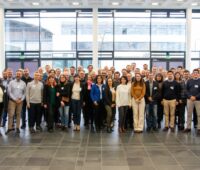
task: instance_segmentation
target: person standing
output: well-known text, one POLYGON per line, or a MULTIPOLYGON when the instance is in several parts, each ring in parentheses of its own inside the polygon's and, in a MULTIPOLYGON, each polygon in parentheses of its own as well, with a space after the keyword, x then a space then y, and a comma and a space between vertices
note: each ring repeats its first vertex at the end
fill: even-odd
POLYGON ((41 116, 42 118, 41 110, 43 94, 43 83, 39 81, 40 74, 39 72, 35 72, 34 75, 34 80, 30 82, 27 84, 26 93, 26 99, 27 107, 29 110, 29 121, 30 133, 34 133, 36 132, 34 128, 34 127, 36 123, 36 130, 42 131, 42 129, 40 125, 41 123, 41 116))
POLYGON ((158 125, 157 126, 159 130, 161 127, 161 122, 163 119, 163 112, 162 97, 162 93, 163 79, 163 75, 161 73, 157 73, 155 77, 155 81, 157 82, 159 87, 159 91, 160 97, 157 102, 157 121, 158 125))
POLYGON ((71 97, 71 102, 73 114, 74 126, 74 131, 80 131, 81 112, 82 104, 83 106, 84 90, 84 85, 80 82, 80 78, 78 74, 77 73, 74 77, 74 81, 72 85, 71 92, 72 96, 71 97))
MULTIPOLYGON (((200 122, 200 86, 199 71, 198 69, 194 69, 193 72, 193 77, 187 81, 186 87, 187 99, 187 124, 185 129, 184 132, 190 132, 191 130, 192 113, 194 108, 195 107, 197 114, 197 120, 200 122)), ((197 134, 200 135, 200 123, 197 126, 197 134)))
POLYGON ((121 84, 117 86, 116 93, 116 106, 118 107, 119 117, 119 133, 125 132, 125 124, 126 114, 129 106, 130 107, 131 105, 131 100, 130 89, 128 87, 127 83, 128 81, 126 76, 122 76, 121 79, 121 84))
POLYGON ((85 104, 83 108, 85 113, 84 120, 85 118, 84 122, 85 120, 84 125, 87 127, 85 128, 89 128, 89 120, 91 124, 91 130, 95 129, 94 128, 93 124, 94 122, 93 112, 93 108, 91 107, 93 104, 92 100, 90 96, 90 94, 93 82, 92 79, 91 75, 88 75, 87 78, 87 80, 85 84, 83 85, 85 86, 84 89, 85 89, 84 96, 84 100, 85 104))
POLYGON ((103 84, 103 80, 101 75, 97 75, 96 80, 96 84, 93 84, 92 87, 90 94, 90 96, 92 100, 94 109, 94 113, 95 123, 96 132, 100 132, 101 129, 103 125, 103 118, 104 112, 103 114, 104 109, 103 98, 103 92, 105 88, 105 85, 103 84))
POLYGON ((61 123, 62 129, 63 131, 67 129, 68 125, 69 111, 69 105, 71 101, 71 83, 68 81, 67 80, 65 75, 63 74, 60 75, 60 79, 57 89, 57 95, 59 99, 59 111, 61 118, 61 123))
POLYGON ((53 76, 49 76, 47 80, 47 82, 45 86, 44 87, 43 94, 43 98, 44 108, 47 109, 47 124, 48 130, 50 133, 53 132, 55 119, 55 115, 57 112, 57 104, 56 89, 57 85, 54 77, 53 76))
MULTIPOLYGON (((5 88, 2 84, 2 80, 0 80, 0 119, 1 121, 3 110, 4 110, 5 102, 5 96, 6 92, 5 88)), ((0 134, 1 136, 1 131, 0 134)))
MULTIPOLYGON (((28 109, 28 123, 30 124, 29 114, 30 112, 29 107, 27 110, 27 106, 26 97, 23 102, 22 112, 21 114, 22 122, 21 129, 25 129, 26 127, 26 112, 28 109)), ((27 87, 27 84, 33 80, 30 76, 29 70, 30 69, 26 68, 24 69, 24 73, 22 77, 22 81, 24 81, 27 87)))
POLYGON ((157 129, 157 105, 158 99, 160 99, 159 89, 159 85, 158 82, 154 81, 154 77, 152 73, 150 73, 149 76, 149 80, 148 80, 145 82, 146 86, 145 102, 146 104, 146 112, 147 130, 148 132, 152 130, 156 131, 157 129))
POLYGON ((16 128, 16 132, 19 133, 20 133, 20 128, 19 130, 21 114, 23 103, 24 98, 25 100, 26 88, 26 84, 21 80, 22 76, 22 74, 21 70, 17 70, 16 73, 16 78, 9 83, 8 88, 9 101, 8 106, 8 129, 6 133, 7 134, 13 130, 13 119, 15 112, 16 114, 17 121, 16 128))
POLYGON ((143 132, 144 124, 144 117, 145 105, 145 101, 144 97, 146 92, 146 87, 143 79, 142 78, 141 74, 137 73, 136 72, 134 81, 131 87, 132 105, 134 116, 133 115, 134 128, 134 132, 139 133, 143 132))
POLYGON ((164 127, 163 131, 168 131, 169 127, 170 128, 172 133, 173 132, 175 131, 175 113, 176 105, 177 105, 180 98, 179 96, 180 94, 180 87, 178 83, 174 80, 174 75, 172 71, 168 71, 167 74, 168 80, 164 81, 162 89, 163 101, 164 108, 165 120, 165 129, 164 127))
POLYGON ((105 107, 107 114, 106 123, 107 121, 107 132, 110 133, 112 132, 112 128, 111 126, 113 114, 114 114, 116 107, 115 103, 116 99, 116 92, 114 87, 112 78, 111 77, 107 79, 107 81, 105 89, 103 93, 103 99, 105 107))

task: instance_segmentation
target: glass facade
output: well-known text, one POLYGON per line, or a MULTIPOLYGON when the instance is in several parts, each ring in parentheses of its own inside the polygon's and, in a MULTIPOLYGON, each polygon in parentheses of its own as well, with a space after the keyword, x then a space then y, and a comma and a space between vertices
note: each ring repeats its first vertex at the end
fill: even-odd
POLYGON ((191 70, 196 69, 194 68, 199 68, 200 66, 200 32, 199 28, 200 22, 200 10, 193 10, 192 17, 192 42, 191 47, 192 45, 192 53, 191 60, 192 58, 191 65, 191 70))
MULTIPOLYGON (((92 9, 70 10, 55 10, 51 9, 47 10, 33 10, 5 10, 6 49, 6 57, 9 63, 19 58, 24 62, 27 60, 37 60, 39 65, 43 66, 47 64, 61 68, 81 65, 85 68, 92 63, 93 27, 92 9)), ((186 12, 183 10, 148 10, 120 9, 116 10, 110 9, 99 9, 98 16, 98 31, 99 67, 110 66, 114 66, 120 70, 125 66, 119 63, 130 64, 135 61, 138 66, 145 64, 152 66, 157 59, 177 59, 184 65, 186 42, 186 12)), ((198 45, 198 36, 196 36, 195 45, 195 50, 200 49, 198 45)))

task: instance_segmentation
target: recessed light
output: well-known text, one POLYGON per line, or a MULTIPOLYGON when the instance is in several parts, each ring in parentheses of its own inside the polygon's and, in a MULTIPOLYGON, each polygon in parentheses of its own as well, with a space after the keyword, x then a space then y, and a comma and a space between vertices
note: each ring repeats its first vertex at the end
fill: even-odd
POLYGON ((78 2, 73 2, 72 5, 77 6, 81 3, 78 2))
POLYGON ((153 2, 152 5, 154 6, 158 6, 160 4, 157 2, 153 2))
POLYGON ((118 6, 119 4, 119 2, 112 2, 113 7, 114 6, 118 6))
POLYGON ((32 5, 35 6, 39 6, 40 3, 38 2, 32 2, 32 5))
POLYGON ((183 0, 177 0, 177 2, 183 2, 183 0))
POLYGON ((194 2, 190 5, 195 6, 199 5, 198 4, 197 2, 194 2))

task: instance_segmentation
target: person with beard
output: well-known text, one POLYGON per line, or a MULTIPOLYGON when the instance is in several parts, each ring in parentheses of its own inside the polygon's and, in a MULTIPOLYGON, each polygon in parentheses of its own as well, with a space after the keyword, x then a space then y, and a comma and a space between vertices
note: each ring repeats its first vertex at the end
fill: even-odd
MULTIPOLYGON (((25 129, 26 127, 26 112, 28 109, 28 124, 30 123, 29 114, 30 112, 29 107, 27 110, 27 106, 26 97, 23 102, 22 112, 21 114, 22 122, 21 129, 25 129)), ((24 81, 27 87, 27 84, 33 80, 30 76, 29 70, 30 69, 26 68, 24 69, 24 73, 22 77, 22 81, 24 81)))
POLYGON ((22 74, 21 70, 17 70, 16 73, 16 78, 9 83, 8 88, 9 99, 8 108, 8 129, 6 133, 7 134, 13 130, 13 119, 16 112, 16 132, 19 133, 20 133, 20 128, 19 130, 21 114, 23 104, 23 100, 25 99, 26 90, 26 86, 25 82, 21 80, 22 76, 22 74))

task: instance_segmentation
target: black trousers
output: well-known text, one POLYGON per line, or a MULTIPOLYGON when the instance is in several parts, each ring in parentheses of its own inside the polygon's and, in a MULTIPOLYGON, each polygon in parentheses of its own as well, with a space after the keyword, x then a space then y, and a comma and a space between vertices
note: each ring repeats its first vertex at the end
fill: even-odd
POLYGON ((95 124, 96 130, 100 130, 103 125, 103 116, 104 114, 103 113, 105 109, 104 108, 103 101, 101 100, 99 101, 97 106, 94 105, 94 112, 95 124))
POLYGON ((41 103, 36 103, 38 104, 32 103, 30 103, 30 113, 29 115, 30 119, 29 117, 30 123, 29 125, 32 129, 35 125, 36 123, 36 126, 40 126, 41 122, 41 116, 42 118, 41 109, 41 103))

